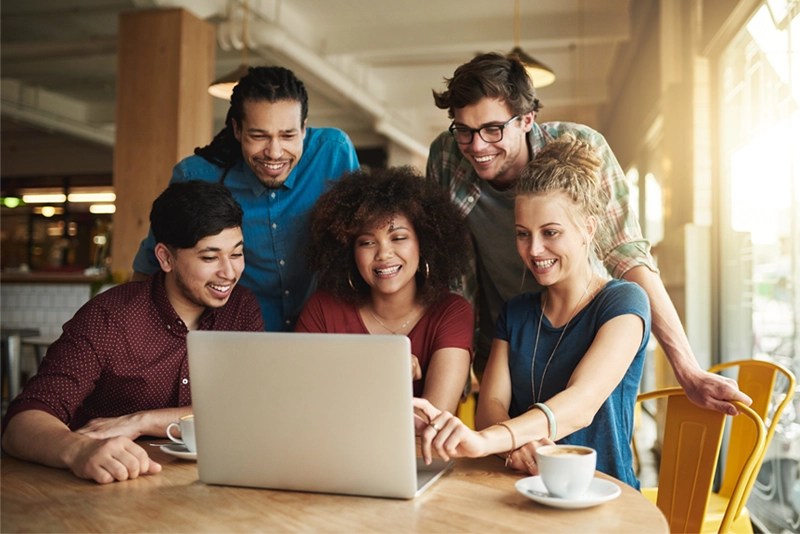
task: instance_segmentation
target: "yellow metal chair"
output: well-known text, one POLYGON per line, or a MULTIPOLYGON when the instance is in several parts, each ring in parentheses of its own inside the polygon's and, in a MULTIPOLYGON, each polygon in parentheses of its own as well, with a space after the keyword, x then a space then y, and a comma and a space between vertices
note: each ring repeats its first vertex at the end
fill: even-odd
MULTIPOLYGON (((666 417, 659 475, 659 487, 642 492, 653 501, 667 518, 671 532, 699 532, 703 529, 705 516, 710 498, 727 416, 719 412, 703 409, 691 403, 681 388, 673 387, 640 394, 637 403, 655 399, 666 399, 666 417)), ((751 474, 763 456, 766 430, 760 416, 750 408, 740 403, 735 403, 740 411, 739 417, 749 430, 742 430, 737 445, 744 461, 718 528, 718 532, 728 532, 737 517, 746 498, 751 474)))
MULTIPOLYGON (((768 361, 750 359, 727 362, 710 367, 709 372, 719 373, 724 370, 738 369, 737 380, 740 390, 752 398, 751 407, 764 421, 766 428, 764 451, 768 448, 784 409, 791 401, 794 395, 796 382, 792 373, 781 365, 768 361), (780 377, 780 387, 775 389, 780 377), (774 408, 770 415, 770 407, 774 408)), ((737 484, 747 453, 739 444, 748 437, 749 425, 745 420, 735 417, 732 421, 727 455, 725 461, 719 491, 711 495, 705 516, 703 532, 715 531, 719 525, 737 484)), ((753 530, 749 512, 746 507, 746 501, 755 482, 763 460, 762 454, 750 475, 743 493, 744 496, 730 531, 739 534, 752 534, 753 530)))

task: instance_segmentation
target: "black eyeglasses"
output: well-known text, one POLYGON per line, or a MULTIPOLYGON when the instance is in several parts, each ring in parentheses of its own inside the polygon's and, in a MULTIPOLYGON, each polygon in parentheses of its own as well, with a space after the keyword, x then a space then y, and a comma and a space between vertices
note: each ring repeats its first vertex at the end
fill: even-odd
POLYGON ((497 143, 503 139, 504 128, 515 120, 519 119, 522 115, 517 115, 512 117, 504 123, 499 125, 488 125, 473 129, 463 126, 459 126, 453 123, 448 129, 458 144, 470 144, 473 140, 475 132, 482 140, 488 143, 497 143))

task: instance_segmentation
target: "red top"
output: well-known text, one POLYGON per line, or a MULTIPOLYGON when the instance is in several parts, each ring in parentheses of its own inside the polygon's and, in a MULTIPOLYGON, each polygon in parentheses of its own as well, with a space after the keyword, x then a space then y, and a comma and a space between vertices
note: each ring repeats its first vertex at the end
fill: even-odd
MULTIPOLYGON (((474 326, 474 317, 472 307, 463 297, 453 294, 447 294, 428 307, 408 336, 411 342, 411 352, 418 358, 422 372, 422 379, 414 381, 414 396, 422 395, 427 370, 434 351, 445 348, 461 348, 467 350, 472 356, 472 345, 474 326)), ((295 330, 299 332, 324 333, 351 333, 370 334, 359 314, 356 305, 344 302, 328 293, 319 290, 310 298, 298 319, 295 330)))
MULTIPOLYGON (((92 418, 121 416, 139 411, 191 405, 186 340, 188 330, 167 299, 162 271, 145 281, 127 283, 112 288, 91 299, 63 327, 62 335, 50 347, 36 375, 30 379, 23 390, 10 405, 3 423, 3 430, 11 418, 22 411, 37 409, 53 415, 74 430, 82 427, 92 418)), ((199 330, 263 331, 263 321, 257 300, 246 288, 236 285, 226 305, 217 309, 207 309, 200 318, 199 330)))

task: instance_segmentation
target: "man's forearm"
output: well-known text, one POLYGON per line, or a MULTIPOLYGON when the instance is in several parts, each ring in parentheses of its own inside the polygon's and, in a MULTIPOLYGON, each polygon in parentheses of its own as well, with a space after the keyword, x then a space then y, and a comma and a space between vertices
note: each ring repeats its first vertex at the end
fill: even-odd
POLYGON ((644 266, 638 266, 626 272, 623 277, 627 280, 636 283, 646 291, 650 302, 652 319, 652 331, 663 349, 679 382, 683 383, 685 378, 694 371, 701 370, 695 357, 680 319, 659 275, 644 266))
POLYGON ((4 451, 10 455, 21 459, 59 468, 69 468, 70 452, 79 441, 90 439, 76 434, 54 416, 40 410, 26 410, 18 414, 11 419, 3 435, 2 442, 4 451))

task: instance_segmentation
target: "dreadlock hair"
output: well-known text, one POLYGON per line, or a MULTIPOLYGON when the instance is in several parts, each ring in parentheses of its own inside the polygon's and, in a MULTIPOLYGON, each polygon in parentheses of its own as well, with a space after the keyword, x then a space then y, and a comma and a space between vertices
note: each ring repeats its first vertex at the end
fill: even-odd
POLYGON ((304 85, 291 70, 281 67, 274 66, 270 67, 251 67, 234 88, 224 127, 207 146, 195 148, 194 153, 225 170, 222 180, 229 169, 242 158, 241 145, 234 135, 234 120, 241 125, 244 114, 244 102, 249 101, 264 101, 272 103, 283 100, 298 101, 301 105, 301 125, 305 124, 308 113, 308 96, 304 85))

